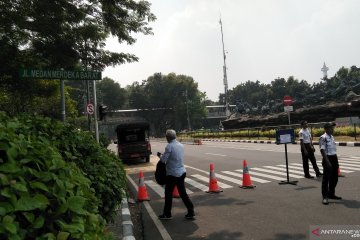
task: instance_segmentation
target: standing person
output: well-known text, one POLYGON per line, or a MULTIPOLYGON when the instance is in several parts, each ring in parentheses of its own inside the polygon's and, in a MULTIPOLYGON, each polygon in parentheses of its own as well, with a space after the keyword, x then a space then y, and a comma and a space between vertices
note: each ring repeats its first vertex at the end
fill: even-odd
POLYGON ((172 209, 173 191, 176 185, 180 196, 183 202, 187 209, 187 213, 185 216, 186 219, 195 219, 194 206, 186 192, 184 180, 186 176, 186 170, 184 166, 183 160, 184 156, 184 149, 183 145, 176 140, 176 133, 173 129, 166 130, 166 138, 168 143, 165 149, 164 154, 160 155, 160 160, 166 164, 166 173, 165 198, 165 203, 164 207, 163 214, 159 215, 159 219, 167 220, 172 218, 171 209, 172 209))
POLYGON ((328 122, 324 124, 325 133, 320 137, 319 141, 319 145, 321 153, 323 158, 322 162, 323 168, 323 173, 324 173, 322 181, 322 195, 323 199, 322 203, 325 205, 329 204, 328 199, 332 199, 341 200, 341 197, 335 195, 335 188, 337 184, 338 180, 338 169, 339 167, 337 154, 336 149, 336 144, 334 139, 333 134, 335 123, 328 122))
POLYGON ((314 156, 315 149, 312 142, 312 137, 310 132, 308 128, 308 124, 307 121, 302 121, 301 124, 301 129, 299 132, 299 136, 301 148, 301 150, 303 165, 304 174, 305 178, 315 178, 309 174, 309 159, 317 176, 318 177, 322 176, 322 172, 320 172, 316 162, 315 154, 314 156))

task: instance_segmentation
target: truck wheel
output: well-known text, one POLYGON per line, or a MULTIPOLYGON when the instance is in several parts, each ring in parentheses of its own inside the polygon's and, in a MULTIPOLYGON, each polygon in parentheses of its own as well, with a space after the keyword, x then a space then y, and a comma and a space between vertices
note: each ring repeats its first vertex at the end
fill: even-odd
POLYGON ((145 158, 146 162, 150 162, 150 156, 146 156, 145 158))

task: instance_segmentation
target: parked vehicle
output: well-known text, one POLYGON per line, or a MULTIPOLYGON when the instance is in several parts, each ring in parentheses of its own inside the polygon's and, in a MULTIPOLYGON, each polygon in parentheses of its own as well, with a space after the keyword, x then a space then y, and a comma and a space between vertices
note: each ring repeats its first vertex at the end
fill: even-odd
POLYGON ((123 161, 137 159, 145 159, 147 163, 150 161, 151 149, 149 134, 150 125, 146 120, 142 119, 126 119, 128 120, 116 126, 117 140, 118 154, 119 158, 123 160, 123 161))

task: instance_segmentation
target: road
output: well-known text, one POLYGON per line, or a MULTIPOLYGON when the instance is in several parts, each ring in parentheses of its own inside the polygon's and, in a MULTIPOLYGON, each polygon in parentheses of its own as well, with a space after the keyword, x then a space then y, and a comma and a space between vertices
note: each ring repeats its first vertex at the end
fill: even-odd
MULTIPOLYGON (((272 144, 212 142, 206 142, 202 145, 193 145, 185 144, 185 162, 187 169, 186 187, 195 207, 197 218, 194 222, 184 220, 186 210, 180 199, 174 199, 173 208, 173 219, 169 221, 154 221, 148 213, 148 209, 157 215, 162 213, 164 190, 155 184, 153 171, 158 157, 153 156, 150 163, 131 164, 126 170, 133 182, 138 183, 138 174, 140 170, 145 172, 145 182, 151 201, 147 203, 147 208, 143 207, 144 229, 145 239, 163 239, 161 233, 169 239, 224 239, 228 240, 241 239, 271 239, 282 240, 309 239, 311 233, 317 226, 330 225, 354 225, 360 222, 359 212, 360 204, 360 152, 358 147, 338 147, 338 152, 341 172, 346 176, 339 179, 336 194, 343 197, 342 201, 333 200, 326 206, 321 204, 321 179, 304 179, 303 175, 299 145, 287 145, 290 181, 297 180, 297 185, 279 185, 280 180, 286 180, 285 153, 285 146, 272 144), (205 193, 208 188, 210 163, 214 164, 217 179, 224 192, 217 194, 205 193), (243 189, 239 187, 242 183, 243 160, 247 161, 252 182, 256 185, 256 189, 243 189)), ((164 151, 166 143, 152 141, 152 148, 153 153, 164 151)), ((321 159, 318 148, 316 154, 318 164, 321 169, 321 159)))

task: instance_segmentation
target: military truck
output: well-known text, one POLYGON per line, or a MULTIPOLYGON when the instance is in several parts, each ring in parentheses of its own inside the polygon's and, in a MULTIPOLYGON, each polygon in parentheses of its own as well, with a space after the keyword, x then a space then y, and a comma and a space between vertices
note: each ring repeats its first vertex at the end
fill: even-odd
POLYGON ((125 118, 121 123, 116 126, 117 144, 118 155, 121 160, 125 161, 139 159, 145 159, 146 163, 150 161, 151 150, 150 137, 149 135, 150 125, 145 119, 139 118, 125 118))

